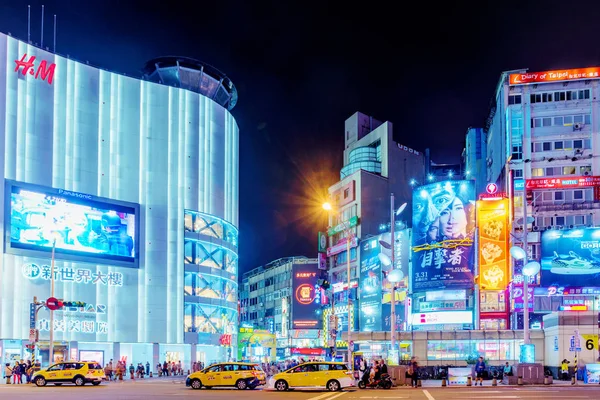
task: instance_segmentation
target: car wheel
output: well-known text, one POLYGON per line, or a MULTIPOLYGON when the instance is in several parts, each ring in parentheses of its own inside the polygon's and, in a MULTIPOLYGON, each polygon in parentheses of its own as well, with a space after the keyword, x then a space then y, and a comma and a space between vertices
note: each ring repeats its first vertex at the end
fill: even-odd
POLYGON ((100 385, 101 382, 99 381, 95 381, 91 383, 93 384, 92 385, 96 386, 100 385))
POLYGON ((275 389, 278 391, 284 391, 288 390, 289 387, 287 382, 284 380, 278 380, 275 384, 275 389))
POLYGON ((190 385, 192 388, 193 389, 198 390, 202 388, 202 384, 200 380, 196 378, 192 380, 190 385))
POLYGON ((361 380, 361 381, 358 382, 358 385, 359 389, 365 389, 366 387, 366 386, 365 382, 361 380))
POLYGON ((236 383, 236 385, 237 389, 241 390, 245 390, 248 386, 246 381, 242 379, 239 379, 236 383))
POLYGON ((44 377, 37 377, 35 380, 35 382, 36 386, 41 387, 46 386, 47 383, 44 377))
POLYGON ((63 384, 61 383, 54 383, 55 386, 60 386, 63 384))
POLYGON ((79 376, 75 378, 74 381, 73 381, 76 386, 83 386, 85 383, 85 381, 83 377, 79 376))
POLYGON ((334 391, 338 391, 342 388, 341 387, 340 383, 336 380, 330 380, 327 384, 326 386, 328 390, 334 392, 334 391))

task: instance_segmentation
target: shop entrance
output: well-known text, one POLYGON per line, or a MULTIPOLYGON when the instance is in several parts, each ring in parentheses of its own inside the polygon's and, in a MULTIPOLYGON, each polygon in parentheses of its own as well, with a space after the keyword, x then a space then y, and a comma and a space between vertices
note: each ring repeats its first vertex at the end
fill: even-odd
POLYGON ((51 362, 49 362, 49 342, 38 342, 39 354, 39 361, 43 368, 53 364, 64 361, 68 359, 68 346, 61 344, 55 344, 54 347, 53 358, 55 359, 51 362))
POLYGON ((173 362, 177 363, 178 362, 183 360, 183 353, 179 352, 171 352, 167 351, 166 354, 166 360, 168 363, 173 362))

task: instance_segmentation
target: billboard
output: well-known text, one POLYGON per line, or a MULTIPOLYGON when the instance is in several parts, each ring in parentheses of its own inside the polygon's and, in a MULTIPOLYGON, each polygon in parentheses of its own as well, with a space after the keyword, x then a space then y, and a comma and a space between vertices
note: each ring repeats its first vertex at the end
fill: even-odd
POLYGON ((320 274, 317 263, 312 264, 293 264, 292 269, 292 288, 293 292, 292 307, 292 329, 321 329, 322 325, 322 319, 320 315, 321 307, 321 291, 318 286, 318 281, 320 274))
POLYGON ((599 79, 600 67, 587 67, 587 68, 556 70, 537 72, 528 72, 509 74, 509 85, 519 85, 537 83, 543 83, 565 81, 578 80, 599 79))
POLYGON ((574 286, 581 287, 589 287, 600 286, 600 228, 578 228, 567 230, 547 230, 542 233, 541 246, 541 285, 547 287, 553 286, 562 287, 574 286))
POLYGON ((380 246, 377 238, 373 238, 368 240, 363 241, 360 246, 360 273, 359 280, 360 302, 359 327, 361 331, 377 331, 381 330, 382 304, 382 278, 381 263, 378 256, 380 252, 380 246))
POLYGON ((54 245, 56 258, 68 259, 134 267, 137 267, 137 230, 140 205, 102 198, 82 193, 7 180, 6 184, 5 215, 11 216, 5 220, 5 228, 7 252, 15 254, 31 256, 48 256, 54 245))
POLYGON ((473 283, 473 264, 474 248, 473 244, 475 225, 475 190, 474 181, 461 180, 440 182, 419 187, 413 191, 413 225, 412 238, 413 264, 412 285, 413 291, 441 288, 452 288, 471 287, 473 283))
POLYGON ((507 286, 510 276, 508 265, 508 220, 509 204, 508 199, 501 199, 499 200, 481 200, 477 202, 477 216, 479 231, 479 280, 481 288, 487 290, 505 290, 507 286))

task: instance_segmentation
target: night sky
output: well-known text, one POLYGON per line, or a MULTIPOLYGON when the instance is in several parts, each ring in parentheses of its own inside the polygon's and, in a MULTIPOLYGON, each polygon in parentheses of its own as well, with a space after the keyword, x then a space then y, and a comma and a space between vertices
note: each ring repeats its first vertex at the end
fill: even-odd
POLYGON ((459 2, 409 2, 411 8, 376 2, 327 2, 187 1, 45 1, 3 1, 0 5, 0 30, 22 39, 27 37, 27 3, 32 5, 32 41, 40 43, 41 4, 45 4, 45 46, 52 48, 52 14, 58 15, 57 52, 99 67, 137 77, 146 61, 157 56, 178 55, 196 58, 219 68, 231 78, 239 92, 238 105, 232 110, 240 129, 240 267, 242 272, 280 257, 295 255, 316 256, 316 232, 325 228, 327 219, 319 207, 330 184, 337 182, 341 168, 345 119, 357 111, 394 123, 395 140, 418 150, 430 147, 435 162, 458 162, 464 143, 464 134, 469 126, 482 126, 501 71, 524 68, 535 71, 600 65, 600 4, 596 1, 545 1, 459 2))

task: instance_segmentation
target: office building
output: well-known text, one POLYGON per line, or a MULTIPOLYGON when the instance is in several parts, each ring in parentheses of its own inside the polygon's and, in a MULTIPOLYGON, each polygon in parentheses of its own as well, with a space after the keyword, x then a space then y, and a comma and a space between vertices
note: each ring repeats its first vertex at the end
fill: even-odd
MULTIPOLYGON (((528 306, 533 313, 530 321, 533 328, 541 328, 543 314, 573 307, 588 310, 598 307, 594 295, 600 285, 600 267, 598 253, 600 233, 594 227, 600 222, 600 165, 598 161, 600 154, 600 108, 599 67, 581 69, 537 72, 518 70, 502 73, 495 91, 485 128, 487 148, 486 160, 487 182, 498 183, 513 201, 513 244, 522 245, 526 228, 529 259, 540 261, 542 266, 541 273, 530 278, 530 290, 535 296, 528 306), (527 218, 523 218, 525 197, 527 218)), ((513 268, 510 304, 514 328, 522 327, 523 296, 521 266, 517 264, 513 268)))

